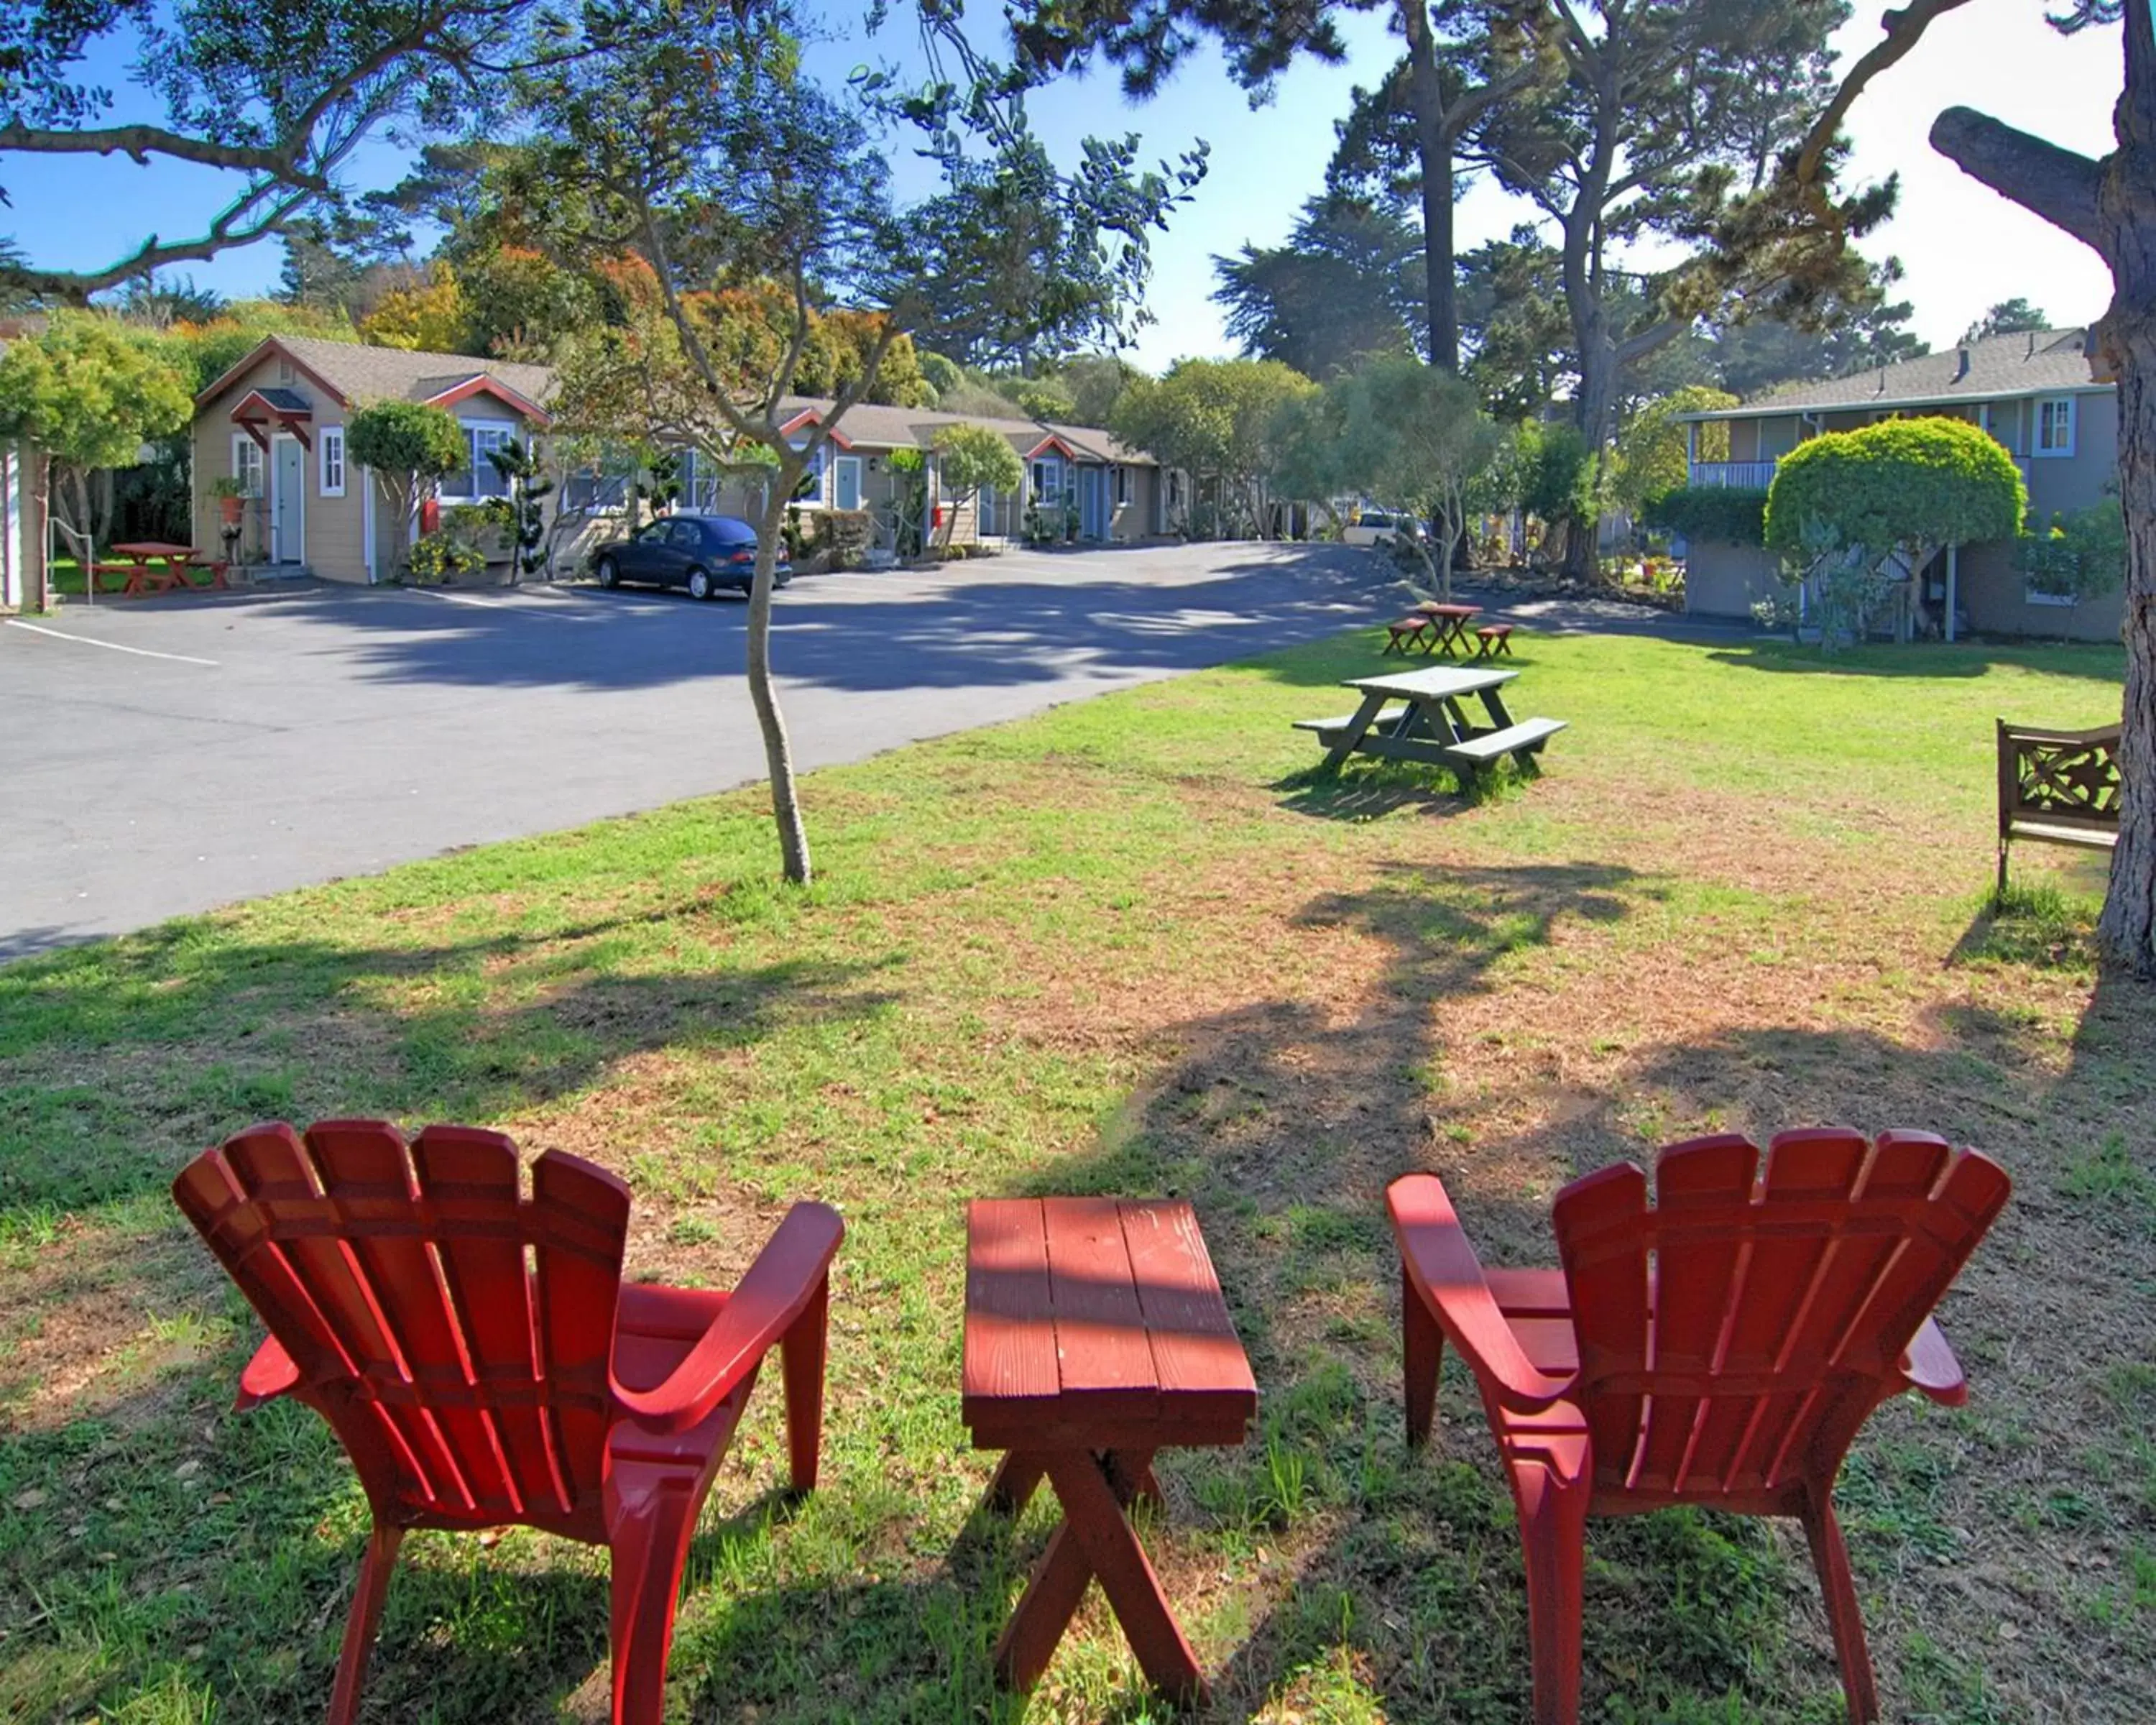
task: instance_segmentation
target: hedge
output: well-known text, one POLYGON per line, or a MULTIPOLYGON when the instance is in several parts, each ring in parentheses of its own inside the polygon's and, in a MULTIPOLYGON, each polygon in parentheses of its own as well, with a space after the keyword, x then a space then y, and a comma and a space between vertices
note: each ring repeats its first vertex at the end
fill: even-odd
POLYGON ((1687 539, 1746 546, 1763 544, 1763 518, 1768 492, 1757 488, 1678 487, 1647 500, 1642 509, 1642 521, 1648 527, 1681 535, 1687 539))

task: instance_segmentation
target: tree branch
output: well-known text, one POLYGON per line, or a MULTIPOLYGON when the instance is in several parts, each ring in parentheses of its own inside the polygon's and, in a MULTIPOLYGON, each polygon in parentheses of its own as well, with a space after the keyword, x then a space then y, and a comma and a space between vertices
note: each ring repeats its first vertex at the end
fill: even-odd
POLYGON ((1939 115, 1928 136, 1933 147, 1974 178, 2089 246, 2108 263, 2115 262, 2097 208, 2103 169, 2097 162, 2024 132, 1998 120, 1965 107, 1953 107, 1939 115))
POLYGON ((42 270, 0 264, 0 285, 19 288, 30 295, 76 305, 86 303, 90 295, 176 263, 208 260, 226 249, 243 246, 276 233, 316 195, 304 187, 292 189, 261 217, 243 222, 242 218, 268 195, 274 187, 267 183, 245 193, 215 219, 207 234, 192 240, 165 244, 151 234, 131 254, 102 270, 77 272, 42 270))
POLYGON ((285 150, 220 143, 145 124, 82 131, 31 128, 18 120, 0 126, 0 151, 50 154, 123 154, 143 166, 152 154, 237 172, 273 176, 321 193, 329 190, 326 182, 302 172, 285 150))
POLYGON ((1966 3, 1969 0, 1913 0, 1907 8, 1886 13, 1881 20, 1886 36, 1851 68, 1799 146, 1792 178, 1810 192, 1816 192, 1824 159, 1834 144, 1848 111, 1873 78, 1894 65, 1914 48, 1934 19, 1966 3))

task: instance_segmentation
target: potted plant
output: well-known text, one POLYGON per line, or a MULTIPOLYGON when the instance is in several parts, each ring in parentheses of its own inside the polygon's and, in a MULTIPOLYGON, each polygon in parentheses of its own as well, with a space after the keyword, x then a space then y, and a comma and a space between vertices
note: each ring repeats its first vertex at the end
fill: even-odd
POLYGON ((213 480, 209 487, 211 494, 218 501, 220 521, 226 526, 238 526, 242 521, 247 493, 244 482, 235 475, 222 475, 213 480))

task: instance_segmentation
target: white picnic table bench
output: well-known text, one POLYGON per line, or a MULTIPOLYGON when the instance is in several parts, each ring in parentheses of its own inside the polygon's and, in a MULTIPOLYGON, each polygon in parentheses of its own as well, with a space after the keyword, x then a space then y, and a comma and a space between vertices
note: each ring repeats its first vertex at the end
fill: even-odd
POLYGON ((1445 666, 1350 680, 1343 685, 1360 691, 1363 700, 1354 713, 1294 721, 1296 727, 1312 731, 1328 752, 1325 767, 1336 770, 1354 753, 1450 768, 1460 775, 1465 788, 1509 753, 1524 774, 1539 771, 1534 757, 1566 721, 1541 717, 1514 721, 1500 691, 1520 675, 1517 670, 1445 666), (1489 723, 1478 726, 1461 704, 1470 695, 1478 697, 1489 723))

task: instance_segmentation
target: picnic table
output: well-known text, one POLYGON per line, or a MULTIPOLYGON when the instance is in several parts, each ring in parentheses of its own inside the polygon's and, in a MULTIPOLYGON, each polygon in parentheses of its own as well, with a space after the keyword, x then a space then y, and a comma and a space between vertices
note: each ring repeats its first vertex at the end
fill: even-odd
POLYGON ((177 587, 191 588, 190 569, 205 567, 212 578, 208 585, 212 588, 226 588, 226 564, 220 561, 206 561, 193 546, 158 542, 115 543, 107 548, 112 560, 92 563, 87 590, 94 594, 99 577, 119 573, 126 578, 121 596, 139 596, 177 587))
POLYGON ((1138 1497, 1161 1502, 1151 1461, 1164 1446, 1240 1445, 1256 1407, 1256 1388, 1190 1205, 1181 1201, 1051 1198, 976 1200, 969 1204, 962 1414, 977 1448, 1007 1450, 989 1488, 989 1507, 1014 1515, 1045 1478, 1065 1513, 994 1651, 998 1680, 1013 1689, 1029 1689, 1045 1669, 1091 1578, 1097 1578, 1149 1681, 1185 1702, 1204 1696, 1200 1671, 1126 1512, 1138 1497))
POLYGON ((1471 604, 1424 600, 1413 608, 1416 613, 1430 619, 1432 634, 1424 653, 1442 652, 1447 658, 1454 657, 1455 647, 1464 653, 1470 644, 1466 627, 1480 612, 1481 607, 1471 604))
POLYGON ((1566 721, 1537 717, 1515 722, 1506 706, 1501 690, 1521 674, 1512 670, 1435 667, 1348 680, 1344 686, 1359 691, 1363 699, 1353 714, 1294 721, 1296 728, 1314 731, 1328 752, 1325 767, 1337 770, 1353 752, 1450 768, 1460 774, 1465 786, 1509 753, 1526 774, 1538 770, 1533 757, 1566 721), (1478 696, 1489 724, 1478 726, 1461 704, 1470 695, 1478 696))

